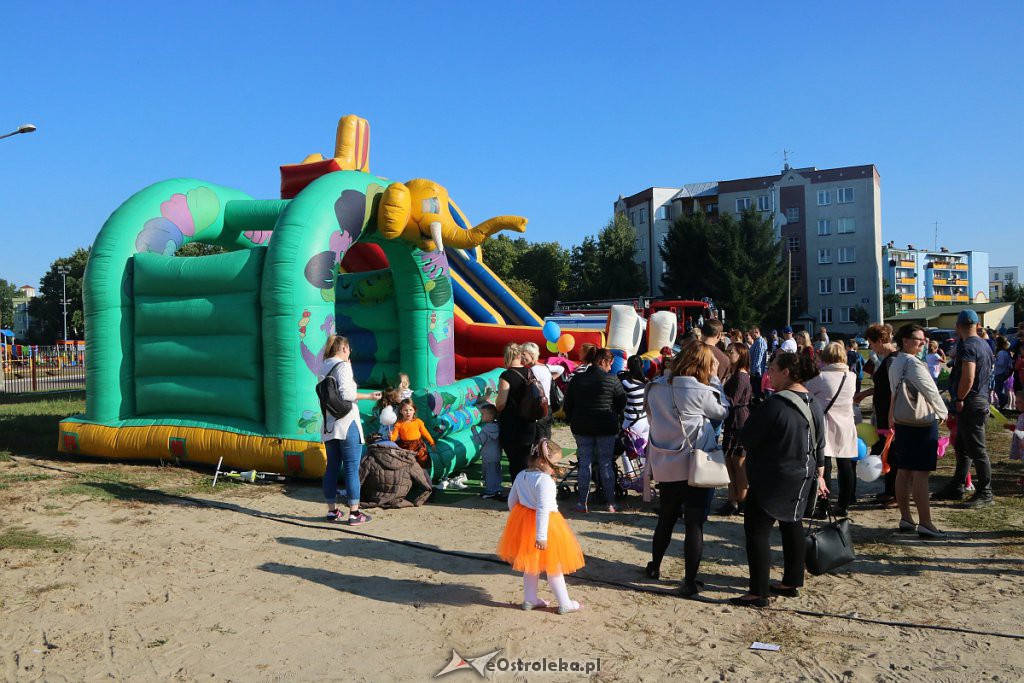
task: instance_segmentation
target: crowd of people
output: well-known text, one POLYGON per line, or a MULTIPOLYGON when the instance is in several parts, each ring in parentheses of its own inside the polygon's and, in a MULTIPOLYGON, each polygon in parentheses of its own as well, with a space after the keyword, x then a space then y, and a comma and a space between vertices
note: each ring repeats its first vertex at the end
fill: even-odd
MULTIPOLYGON (((1024 323, 1014 345, 1001 335, 990 345, 974 311, 966 310, 957 319, 958 340, 947 359, 918 325, 871 325, 866 332, 867 360, 855 341, 832 341, 824 327, 812 336, 787 327, 764 336, 757 327, 726 332, 720 320, 709 318, 654 360, 632 355, 617 375, 611 372, 616 357, 611 350, 584 345, 577 368, 542 364, 536 344, 508 344, 494 402, 481 407, 483 422, 477 436, 483 458, 484 498, 506 501, 511 513, 498 552, 524 575, 524 609, 547 605, 537 595, 539 575, 544 572, 564 614, 581 608, 568 597, 562 576, 582 566, 582 553, 557 507, 555 474, 560 471, 561 447, 551 441, 551 415, 532 420, 522 406, 537 383, 560 406, 575 441, 577 462, 576 513, 590 514, 599 495, 601 510, 616 514, 616 445, 625 433, 643 446, 645 483, 658 491, 657 515, 645 576, 657 579, 678 518, 684 524, 684 572, 679 591, 685 598, 699 595, 705 524, 711 514, 715 489, 690 485, 693 454, 723 449, 730 482, 718 515, 743 515, 750 589, 731 602, 744 606, 766 606, 771 595, 796 596, 804 580, 804 518, 847 517, 857 498, 858 423, 861 403, 871 398, 873 426, 880 436, 871 453, 887 455, 888 472, 875 504, 899 509, 895 531, 933 540, 946 537, 931 517, 930 500, 964 500, 971 466, 975 469, 969 508, 992 504, 991 468, 984 439, 991 402, 1003 407, 1024 376, 1024 323), (928 480, 940 454, 939 424, 947 422, 958 463, 950 483, 933 495, 928 480), (782 536, 784 567, 781 583, 770 583, 770 530, 777 522, 782 536), (937 381, 949 369, 948 398, 941 395, 937 381), (500 460, 504 451, 511 489, 504 488, 500 460), (871 374, 872 387, 862 389, 864 374, 871 374), (830 486, 834 468, 838 486, 830 486)), ((350 475, 354 446, 363 442, 359 420, 340 418, 324 425, 329 467, 323 484, 330 517, 343 518, 334 501, 339 467, 344 466, 350 524, 369 521, 359 509, 358 480, 350 475)), ((431 439, 408 399, 399 399, 399 417, 391 433, 398 445, 426 458, 431 439)), ((327 345, 325 375, 335 371, 346 398, 382 398, 379 393, 360 394, 346 365, 348 342, 338 337, 327 345)), ((1020 454, 1024 424, 1009 424, 1020 454)))

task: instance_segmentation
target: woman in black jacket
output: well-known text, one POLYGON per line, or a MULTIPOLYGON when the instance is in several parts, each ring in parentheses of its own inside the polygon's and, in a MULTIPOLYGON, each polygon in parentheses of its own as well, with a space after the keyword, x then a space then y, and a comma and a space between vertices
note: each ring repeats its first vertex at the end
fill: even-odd
POLYGON ((749 483, 744 523, 750 581, 748 594, 729 600, 737 606, 767 607, 769 592, 795 598, 803 582, 805 563, 805 538, 801 519, 809 497, 815 494, 826 496, 828 492, 823 476, 824 466, 825 429, 822 409, 802 383, 816 373, 813 363, 806 354, 779 353, 768 369, 771 384, 776 393, 748 418, 741 435, 742 443, 747 452, 746 467, 749 483), (769 585, 770 563, 769 533, 777 520, 783 540, 784 572, 782 583, 769 585))
POLYGON ((614 442, 620 428, 621 414, 626 405, 626 395, 622 384, 617 377, 610 372, 614 357, 610 350, 602 348, 595 352, 591 368, 587 372, 575 374, 567 387, 563 404, 563 410, 577 444, 578 472, 578 498, 576 511, 586 513, 591 481, 591 462, 596 459, 598 466, 608 512, 615 512, 614 442))

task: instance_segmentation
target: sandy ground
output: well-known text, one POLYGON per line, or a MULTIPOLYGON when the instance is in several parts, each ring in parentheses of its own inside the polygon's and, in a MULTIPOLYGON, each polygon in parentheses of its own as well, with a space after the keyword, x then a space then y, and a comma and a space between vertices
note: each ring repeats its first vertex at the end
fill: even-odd
MULTIPOLYGON (((712 517, 706 528, 704 602, 682 600, 670 592, 682 574, 680 525, 658 582, 642 578, 655 518, 633 494, 620 514, 567 515, 587 555, 587 565, 569 587, 586 608, 576 615, 520 611, 521 579, 504 566, 488 562, 507 514, 500 505, 469 495, 452 504, 374 513, 374 521, 357 531, 320 520, 319 488, 309 483, 259 487, 238 485, 188 493, 232 508, 214 509, 148 496, 131 484, 101 482, 37 468, 23 460, 0 463, 2 528, 20 527, 74 540, 71 549, 0 550, 0 676, 5 680, 101 680, 347 681, 428 680, 450 662, 453 649, 469 659, 501 649, 498 658, 601 663, 593 673, 488 673, 500 680, 695 680, 1018 681, 1024 679, 1024 640, 734 608, 720 601, 744 591, 746 571, 741 518, 712 517), (471 555, 468 559, 401 545, 386 539, 404 540, 471 555), (748 650, 753 640, 780 644, 779 653, 748 650), (663 591, 657 595, 629 589, 630 585, 663 591)), ((809 578, 800 598, 775 601, 774 606, 1011 633, 1024 633, 1024 531, 956 531, 961 511, 944 506, 936 517, 953 535, 939 545, 893 534, 896 512, 860 509, 855 513, 858 560, 836 575, 809 578)), ((175 469, 45 461, 70 470, 106 477, 126 471, 166 481, 175 469)), ((448 680, 477 680, 474 670, 445 675, 448 680)))

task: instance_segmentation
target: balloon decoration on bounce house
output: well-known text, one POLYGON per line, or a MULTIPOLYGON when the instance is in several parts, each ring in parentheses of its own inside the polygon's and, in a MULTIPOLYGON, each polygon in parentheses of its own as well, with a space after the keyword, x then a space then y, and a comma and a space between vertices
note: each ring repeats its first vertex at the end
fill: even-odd
MULTIPOLYGON (((603 346, 604 334, 591 330, 548 331, 542 320, 483 263, 480 243, 500 230, 525 231, 526 218, 500 215, 473 226, 440 184, 423 178, 400 183, 369 174, 369 125, 352 114, 340 119, 334 158, 312 155, 299 164, 281 166, 281 199, 257 200, 238 190, 193 179, 166 179, 137 192, 111 215, 95 240, 83 282, 88 354, 86 413, 60 422, 59 449, 64 452, 121 459, 157 459, 215 465, 222 456, 228 468, 321 477, 327 461, 320 440, 321 416, 314 388, 328 334, 337 333, 350 338, 355 379, 363 390, 396 384, 399 371, 409 373, 418 414, 438 437, 431 473, 436 480, 468 465, 478 454, 471 434, 481 419, 477 404, 496 392, 505 343, 533 341, 551 353, 566 352, 584 341, 603 346), (196 257, 174 256, 189 241, 224 246, 228 253, 196 257)), ((376 426, 372 401, 358 404, 366 427, 376 426)))

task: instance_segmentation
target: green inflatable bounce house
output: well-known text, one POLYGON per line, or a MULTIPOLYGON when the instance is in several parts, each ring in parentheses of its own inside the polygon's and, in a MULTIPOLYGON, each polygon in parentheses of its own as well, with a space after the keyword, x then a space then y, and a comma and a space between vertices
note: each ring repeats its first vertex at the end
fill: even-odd
MULTIPOLYGON (((438 438, 431 471, 435 480, 467 465, 477 454, 470 433, 481 418, 476 403, 496 390, 499 367, 456 380, 454 293, 445 248, 475 251, 486 237, 502 229, 524 230, 525 219, 504 215, 472 228, 442 187, 426 179, 397 183, 368 173, 369 127, 364 119, 346 115, 339 124, 334 159, 313 155, 301 163, 282 167, 282 199, 257 200, 237 190, 194 179, 171 179, 149 186, 128 199, 106 221, 94 243, 84 279, 87 369, 86 413, 60 422, 59 447, 62 452, 118 459, 155 459, 214 465, 222 456, 226 467, 279 472, 308 477, 321 477, 327 460, 320 439, 322 419, 315 391, 327 337, 336 332, 350 338, 354 374, 361 390, 395 385, 399 371, 410 375, 418 415, 438 438), (192 258, 174 254, 190 241, 222 246, 228 252, 192 258)), ((366 428, 377 426, 369 401, 359 405, 366 428)))

